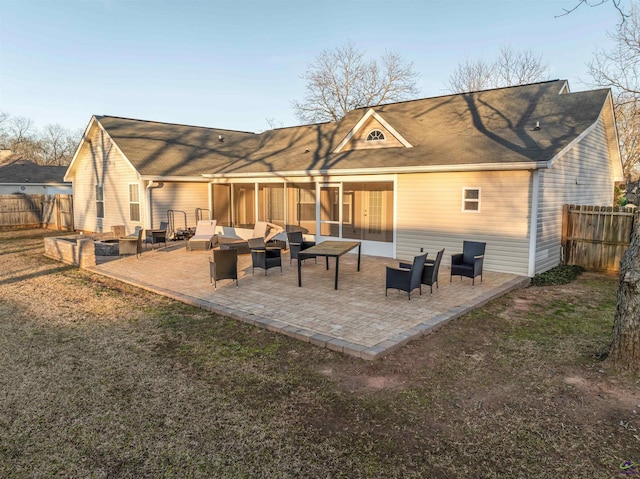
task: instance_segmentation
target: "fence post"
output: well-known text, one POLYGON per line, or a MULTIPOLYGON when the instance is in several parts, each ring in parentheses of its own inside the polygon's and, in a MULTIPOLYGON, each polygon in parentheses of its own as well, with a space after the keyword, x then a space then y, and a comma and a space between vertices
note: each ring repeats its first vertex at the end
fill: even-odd
POLYGON ((566 264, 567 254, 567 246, 569 211, 569 205, 564 203, 562 213, 562 219, 561 242, 561 260, 562 264, 566 264))

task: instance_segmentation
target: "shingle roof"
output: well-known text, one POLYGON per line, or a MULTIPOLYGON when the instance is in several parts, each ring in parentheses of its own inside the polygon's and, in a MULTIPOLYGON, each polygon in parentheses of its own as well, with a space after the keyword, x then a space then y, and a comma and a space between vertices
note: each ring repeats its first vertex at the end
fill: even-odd
POLYGON ((0 161, 0 183, 9 184, 21 183, 44 184, 58 184, 63 183, 63 178, 67 169, 65 166, 49 166, 39 165, 23 158, 20 155, 14 154, 5 159, 0 161))
POLYGON ((548 161, 589 127, 597 121, 609 93, 607 89, 573 93, 560 93, 567 82, 557 80, 527 85, 423 99, 372 107, 378 114, 411 144, 414 148, 391 148, 332 152, 370 108, 363 108, 349 112, 341 121, 272 130, 259 134, 244 132, 150 122, 113 117, 95 117, 142 176, 198 176, 203 174, 234 175, 329 170, 335 171, 368 168, 405 168, 444 165, 465 165, 494 163, 508 168, 510 164, 548 161), (225 141, 218 141, 221 134, 225 141))

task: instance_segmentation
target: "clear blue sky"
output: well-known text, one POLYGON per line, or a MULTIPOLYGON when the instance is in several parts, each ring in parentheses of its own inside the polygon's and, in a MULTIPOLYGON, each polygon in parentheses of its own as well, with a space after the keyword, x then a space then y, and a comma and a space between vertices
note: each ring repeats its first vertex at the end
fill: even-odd
POLYGON ((613 6, 582 7, 570 15, 554 18, 565 8, 572 8, 578 0, 250 0, 0 0, 0 110, 15 116, 31 117, 38 128, 53 122, 74 129, 85 129, 92 114, 108 115, 257 132, 268 128, 267 118, 275 119, 276 126, 297 125, 290 102, 303 99, 305 83, 300 77, 319 52, 352 42, 370 58, 377 58, 387 48, 414 62, 414 68, 421 76, 418 82, 422 97, 445 95, 447 78, 465 58, 492 60, 504 44, 516 50, 532 48, 550 65, 550 78, 567 78, 573 91, 589 88, 581 82, 589 80, 586 66, 596 49, 612 45, 605 32, 614 30, 619 17, 613 6))

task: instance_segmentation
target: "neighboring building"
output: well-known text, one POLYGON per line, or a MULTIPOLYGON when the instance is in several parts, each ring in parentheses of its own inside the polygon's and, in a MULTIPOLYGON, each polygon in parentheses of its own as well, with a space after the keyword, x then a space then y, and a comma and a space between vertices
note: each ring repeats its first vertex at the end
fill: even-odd
POLYGON ((93 116, 64 179, 74 184, 76 228, 88 231, 108 231, 114 225, 157 227, 171 209, 183 211, 195 222, 195 208, 208 209, 224 231, 252 228, 255 221, 266 220, 290 229, 301 229, 319 241, 332 238, 362 240, 364 254, 408 258, 418 253, 421 246, 431 253, 444 247, 447 253, 459 252, 465 239, 487 242, 485 269, 531 276, 557 265, 561 257, 561 224, 563 203, 612 205, 615 181, 623 178, 610 90, 570 93, 567 82, 559 80, 528 85, 402 102, 351 111, 341 121, 270 130, 260 134, 144 121, 107 116, 93 116))
POLYGON ((48 195, 57 194, 72 194, 72 184, 63 180, 67 167, 63 166, 47 166, 39 165, 7 150, 2 150, 0 153, 0 194, 44 194, 48 195))

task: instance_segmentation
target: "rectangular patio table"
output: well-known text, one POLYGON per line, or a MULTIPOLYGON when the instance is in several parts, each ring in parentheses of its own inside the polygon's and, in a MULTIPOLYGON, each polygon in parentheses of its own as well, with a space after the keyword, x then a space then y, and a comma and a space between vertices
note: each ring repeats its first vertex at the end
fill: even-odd
POLYGON ((361 246, 361 242, 357 241, 325 241, 299 252, 297 265, 298 269, 298 286, 301 287, 301 264, 304 259, 320 256, 324 256, 326 260, 326 269, 329 270, 329 257, 336 257, 335 280, 335 289, 338 290, 339 258, 343 255, 355 248, 358 247, 358 254, 357 271, 360 271, 361 246))

